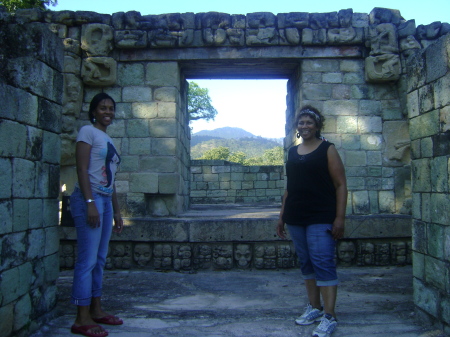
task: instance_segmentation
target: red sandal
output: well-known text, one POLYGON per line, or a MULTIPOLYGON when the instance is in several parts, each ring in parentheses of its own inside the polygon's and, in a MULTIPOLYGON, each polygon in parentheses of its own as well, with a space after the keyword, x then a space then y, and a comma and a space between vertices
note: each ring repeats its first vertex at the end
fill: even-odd
POLYGON ((99 327, 103 329, 100 325, 86 325, 80 326, 72 325, 71 330, 71 332, 75 334, 80 334, 89 337, 104 337, 108 336, 108 332, 105 330, 104 329, 102 333, 96 334, 88 331, 91 330, 91 329, 99 327))

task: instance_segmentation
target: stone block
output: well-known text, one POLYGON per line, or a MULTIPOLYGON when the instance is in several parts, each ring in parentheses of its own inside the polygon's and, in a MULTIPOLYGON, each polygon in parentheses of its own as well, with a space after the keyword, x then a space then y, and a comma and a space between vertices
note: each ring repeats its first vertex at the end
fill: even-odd
POLYGON ((433 156, 433 142, 432 137, 428 137, 420 139, 420 157, 425 158, 429 158, 433 156))
POLYGON ((54 283, 58 279, 59 273, 59 254, 56 253, 45 257, 43 259, 43 271, 45 278, 45 283, 49 284, 50 283, 54 283))
POLYGON ((252 181, 243 181, 242 184, 242 189, 246 190, 250 190, 254 188, 254 182, 252 181))
POLYGON ((406 95, 407 101, 407 105, 408 117, 411 118, 416 117, 420 114, 419 107, 419 101, 418 90, 414 90, 406 95))
POLYGON ((231 196, 230 193, 230 188, 231 184, 230 181, 220 181, 219 185, 219 189, 223 190, 227 190, 228 191, 227 196, 231 196))
POLYGON ((308 72, 306 71, 315 72, 339 72, 340 68, 340 64, 338 60, 322 60, 317 59, 313 60, 304 60, 302 63, 302 72, 308 72))
POLYGON ((110 126, 109 126, 107 131, 108 135, 112 138, 126 138, 126 124, 125 120, 117 119, 116 118, 110 126))
POLYGON ((337 132, 341 134, 356 134, 358 129, 358 118, 354 116, 339 116, 337 119, 337 132))
POLYGON ((176 102, 178 101, 179 93, 176 87, 163 87, 161 88, 154 89, 154 100, 160 102, 176 102))
MULTIPOLYGON (((128 119, 133 117, 132 110, 132 103, 117 103, 116 101, 115 119, 114 122, 117 122, 118 119, 128 119)), ((109 129, 108 132, 109 134, 109 129)))
POLYGON ((20 282, 20 276, 18 266, 10 269, 4 270, 2 272, 2 278, 0 284, 0 292, 3 297, 2 305, 6 305, 18 299, 18 290, 20 282))
POLYGON ((34 127, 28 126, 27 128, 26 151, 25 158, 34 161, 41 160, 42 156, 43 138, 43 131, 34 127))
POLYGON ((177 137, 177 124, 175 119, 171 118, 160 119, 158 118, 159 119, 154 119, 150 120, 150 135, 151 137, 160 138, 177 137))
POLYGON ((421 280, 425 280, 425 255, 417 252, 412 252, 413 264, 413 276, 421 280))
POLYGON ((43 202, 43 226, 45 227, 54 226, 58 225, 59 221, 59 203, 57 198, 52 198, 54 199, 44 199, 43 202))
POLYGON ((9 200, 3 200, 5 201, 0 201, 0 214, 2 215, 0 219, 0 235, 6 234, 11 232, 13 229, 13 205, 11 201, 9 200))
POLYGON ((130 155, 149 155, 151 152, 151 139, 149 138, 130 138, 129 141, 129 151, 128 151, 130 155))
POLYGON ((177 154, 177 139, 173 138, 156 138, 152 140, 151 154, 154 156, 176 156, 177 154))
POLYGON ((23 125, 12 121, 6 120, 0 120, 0 157, 7 157, 24 158, 26 154, 26 150, 27 128, 23 125))
POLYGON ((369 214, 370 212, 370 207, 369 196, 368 191, 356 191, 352 193, 353 201, 353 214, 369 214))
POLYGON ((448 95, 448 89, 450 86, 450 72, 443 77, 439 79, 435 82, 433 86, 434 90, 434 100, 435 108, 440 108, 446 106, 450 104, 450 95, 448 95))
POLYGON ((410 120, 410 134, 412 140, 425 137, 434 135, 439 133, 440 127, 440 123, 439 112, 438 110, 434 110, 427 113, 421 115, 410 120))
POLYGON ((443 156, 437 157, 431 160, 430 165, 431 163, 431 184, 432 192, 447 192, 447 194, 449 190, 448 183, 448 158, 443 156))
POLYGON ((364 74, 362 73, 345 73, 343 77, 342 83, 351 85, 358 84, 364 84, 366 83, 364 74))
POLYGON ((0 88, 0 100, 4 103, 0 113, 0 116, 21 122, 28 125, 35 126, 37 125, 38 117, 38 99, 36 96, 29 93, 24 90, 17 89, 3 84, 0 88))
POLYGON ((141 119, 148 118, 146 119, 154 118, 158 116, 158 103, 154 102, 145 102, 141 103, 132 103, 132 115, 136 118, 143 118, 141 119))
POLYGON ((342 147, 342 149, 349 150, 359 150, 361 147, 360 135, 343 134, 341 137, 342 141, 341 145, 342 147))
POLYGON ((131 172, 135 172, 139 170, 139 165, 140 161, 139 156, 135 155, 137 156, 121 156, 120 171, 122 172, 126 171, 131 172))
POLYGON ((219 181, 219 177, 218 174, 203 174, 203 181, 208 182, 212 182, 219 181))
POLYGON ((309 84, 305 86, 304 86, 302 92, 303 90, 304 99, 311 100, 330 100, 332 96, 332 85, 330 84, 309 84))
POLYGON ((430 200, 430 210, 440 210, 438 211, 431 211, 431 221, 437 224, 448 225, 450 220, 450 216, 449 213, 450 209, 450 205, 448 201, 448 195, 443 193, 432 193, 430 200))
POLYGON ((158 193, 158 174, 154 173, 130 173, 130 191, 134 193, 158 193))
POLYGON ((50 101, 61 103, 63 84, 63 75, 43 62, 35 59, 34 57, 21 57, 12 59, 8 63, 8 71, 11 75, 11 83, 15 86, 27 89, 31 93, 44 98, 50 101))
POLYGON ((362 73, 363 65, 364 67, 364 62, 360 60, 344 60, 340 61, 340 71, 343 72, 351 72, 362 73))
POLYGON ((127 128, 126 133, 129 138, 144 138, 149 136, 149 124, 148 120, 144 119, 132 119, 127 121, 127 128))
POLYGON ((220 183, 221 182, 225 182, 225 181, 229 182, 231 179, 231 173, 218 173, 220 183))
POLYGON ((330 115, 335 115, 340 117, 349 116, 357 116, 358 114, 358 101, 356 100, 338 100, 336 101, 331 100, 324 102, 324 106, 323 111, 327 111, 325 112, 330 115))
POLYGON ((431 175, 430 164, 430 159, 424 158, 426 159, 421 159, 412 161, 412 180, 413 192, 431 192, 431 178, 430 173, 431 175))
POLYGON ((351 97, 351 87, 348 85, 339 84, 332 87, 332 98, 333 100, 346 99, 350 99, 351 97))
POLYGON ((122 96, 123 102, 128 102, 132 103, 139 102, 147 102, 152 101, 152 91, 150 87, 140 86, 127 86, 122 89, 122 96))
POLYGON ((360 133, 381 133, 383 128, 382 121, 381 117, 358 117, 358 128, 360 133))
POLYGON ((324 73, 322 77, 322 82, 325 83, 330 83, 337 84, 342 83, 343 77, 342 73, 324 73))
MULTIPOLYGON (((12 164, 10 159, 8 158, 0 158, 0 172, 2 172, 2 179, 0 179, 0 199, 6 199, 11 197, 12 189, 12 164)), ((0 123, 0 127, 1 129, 1 125, 0 123)))
MULTIPOLYGON (((446 298, 442 298, 440 305, 441 315, 442 319, 446 324, 450 325, 450 298, 448 297, 444 297, 446 298)), ((447 332, 448 334, 448 331, 447 332)))
POLYGON ((414 297, 414 302, 416 306, 417 306, 432 316, 437 317, 439 302, 439 295, 438 290, 431 287, 426 286, 422 281, 417 279, 413 279, 414 297))
POLYGON ((31 319, 30 317, 32 312, 32 305, 31 300, 28 294, 27 294, 23 296, 16 302, 14 309, 14 330, 17 331, 21 329, 26 325, 30 323, 31 319))
POLYGON ((0 317, 3 317, 0 321, 0 331, 6 336, 12 335, 11 334, 13 329, 14 315, 14 303, 10 303, 10 304, 0 307, 0 317))
POLYGON ((180 178, 179 174, 175 173, 171 174, 159 174, 158 177, 159 193, 164 194, 175 194, 179 192, 180 184, 180 178))
POLYGON ((268 188, 268 184, 267 181, 262 181, 256 180, 258 181, 254 181, 254 188, 257 189, 266 189, 268 188))
POLYGON ((34 196, 35 188, 35 164, 30 161, 18 158, 15 158, 13 164, 13 178, 12 182, 13 188, 13 197, 20 198, 31 198, 34 196))
POLYGON ((61 124, 62 109, 61 106, 57 104, 44 99, 39 99, 38 109, 37 113, 38 115, 37 122, 37 126, 42 129, 58 134, 61 133, 62 122, 61 124))
MULTIPOLYGON (((14 199, 12 200, 13 208, 12 212, 13 214, 13 230, 14 232, 23 231, 27 230, 29 225, 28 206, 28 199, 14 199)), ((4 216, 2 212, 2 216, 4 216)))
POLYGON ((47 256, 54 254, 57 254, 59 250, 59 238, 58 227, 54 226, 50 226, 45 228, 45 243, 46 241, 44 255, 47 256))
POLYGON ((116 180, 115 182, 116 192, 119 193, 128 193, 129 191, 129 182, 127 181, 120 181, 116 180))
POLYGON ((133 64, 125 63, 119 63, 117 69, 117 81, 119 85, 123 87, 130 86, 138 86, 144 82, 144 68, 143 64, 139 63, 131 63, 133 64))
POLYGON ((58 164, 60 163, 61 155, 61 140, 59 135, 55 133, 44 131, 43 134, 43 141, 42 160, 47 163, 58 164))
POLYGON ((396 210, 395 203, 395 195, 394 191, 379 191, 379 209, 381 213, 386 213, 395 214, 396 210))
POLYGON ((149 62, 146 67, 146 83, 153 86, 172 86, 178 88, 180 87, 180 74, 179 67, 177 62, 149 62))
POLYGON ((440 291, 445 291, 448 281, 446 273, 447 269, 445 262, 435 258, 431 256, 425 256, 425 281, 432 286, 428 288, 434 288, 442 290, 440 291))
POLYGON ((436 42, 432 43, 429 47, 425 49, 426 67, 426 82, 430 83, 445 75, 448 72, 449 68, 448 69, 449 60, 447 52, 449 41, 448 37, 444 38, 439 38, 436 42))
POLYGON ((157 103, 158 117, 161 118, 176 118, 177 116, 177 104, 174 102, 159 102, 157 103))

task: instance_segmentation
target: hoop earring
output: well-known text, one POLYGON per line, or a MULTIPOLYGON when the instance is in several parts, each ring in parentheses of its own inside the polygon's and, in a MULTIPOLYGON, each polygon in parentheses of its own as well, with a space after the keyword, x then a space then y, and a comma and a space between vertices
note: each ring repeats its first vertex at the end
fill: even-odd
POLYGON ((297 132, 296 137, 299 138, 300 138, 300 132, 297 132))

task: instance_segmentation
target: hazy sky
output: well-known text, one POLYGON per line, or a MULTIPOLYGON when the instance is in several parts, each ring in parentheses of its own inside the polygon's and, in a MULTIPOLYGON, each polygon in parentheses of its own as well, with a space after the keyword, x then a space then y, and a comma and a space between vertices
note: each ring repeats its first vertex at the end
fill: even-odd
MULTIPOLYGON (((221 1, 203 0, 168 0, 164 1, 146 0, 107 1, 103 0, 58 0, 58 6, 50 8, 54 10, 91 11, 108 14, 135 10, 143 15, 156 14, 192 12, 196 13, 213 11, 231 14, 245 14, 255 12, 270 12, 275 14, 293 12, 326 13, 352 8, 354 12, 369 14, 375 7, 398 9, 405 20, 415 19, 416 25, 429 24, 435 21, 450 22, 450 0, 435 0, 429 1, 407 0, 340 0, 303 1, 295 0, 225 0, 221 1)), ((214 122, 197 121, 191 124, 194 133, 206 129, 211 130, 219 127, 228 126, 240 127, 256 135, 271 138, 284 137, 284 130, 286 103, 286 81, 252 80, 194 80, 202 87, 208 88, 212 103, 219 113, 214 122)))

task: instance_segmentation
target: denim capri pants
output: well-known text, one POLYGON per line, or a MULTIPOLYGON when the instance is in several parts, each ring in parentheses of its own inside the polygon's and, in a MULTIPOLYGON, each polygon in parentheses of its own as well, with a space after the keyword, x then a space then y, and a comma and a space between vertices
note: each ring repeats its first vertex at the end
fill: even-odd
POLYGON ((332 224, 314 224, 303 226, 287 225, 290 235, 293 241, 300 264, 300 268, 304 279, 315 279, 317 286, 333 286, 339 283, 336 271, 335 256, 336 241, 333 238, 331 232, 332 228, 332 224))

